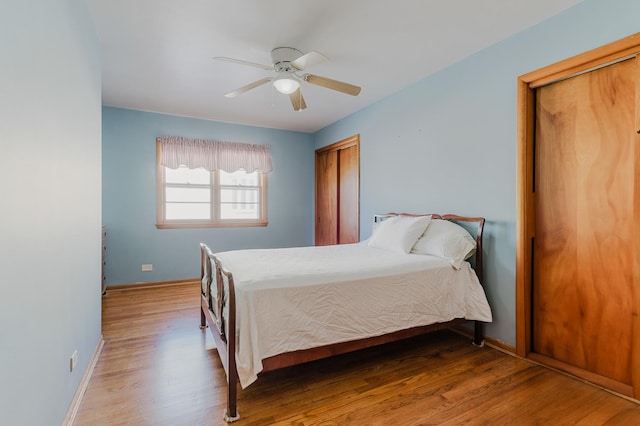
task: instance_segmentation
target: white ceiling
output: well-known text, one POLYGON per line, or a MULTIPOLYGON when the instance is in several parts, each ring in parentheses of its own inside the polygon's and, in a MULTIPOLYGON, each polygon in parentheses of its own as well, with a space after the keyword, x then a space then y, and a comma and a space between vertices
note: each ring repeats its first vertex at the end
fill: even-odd
POLYGON ((425 77, 582 1, 575 0, 182 0, 87 0, 102 46, 103 105, 266 127, 313 132, 345 117, 425 77), (215 55, 271 65, 270 50, 281 46, 297 48, 304 53, 316 49, 331 60, 313 67, 307 72, 362 86, 361 94, 356 97, 306 83, 302 87, 307 106, 306 110, 294 112, 288 96, 280 94, 268 83, 233 99, 225 98, 224 94, 259 79, 270 76, 270 71, 214 60, 215 55))

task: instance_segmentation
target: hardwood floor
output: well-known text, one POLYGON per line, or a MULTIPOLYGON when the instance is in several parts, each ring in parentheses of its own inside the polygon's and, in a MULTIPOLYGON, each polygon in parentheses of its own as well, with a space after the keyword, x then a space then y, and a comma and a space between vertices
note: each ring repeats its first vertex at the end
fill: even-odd
MULTIPOLYGON (((566 376, 487 347, 479 348, 471 345, 468 339, 450 331, 442 332, 264 374, 254 384, 239 392, 238 406, 241 419, 236 425, 490 425, 640 425, 640 405, 566 376)), ((209 330, 199 330, 199 301, 197 284, 166 287, 111 291, 103 298, 103 331, 105 344, 82 402, 74 424, 78 426, 117 425, 223 425, 222 415, 226 396, 224 374, 209 330)))

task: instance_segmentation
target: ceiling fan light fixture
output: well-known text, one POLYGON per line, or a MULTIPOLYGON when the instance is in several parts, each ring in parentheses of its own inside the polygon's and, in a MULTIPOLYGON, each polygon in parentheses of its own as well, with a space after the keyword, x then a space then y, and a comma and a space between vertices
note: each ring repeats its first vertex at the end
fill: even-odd
POLYGON ((287 95, 290 99, 294 111, 299 111, 307 108, 306 103, 300 89, 302 80, 310 84, 330 89, 356 97, 361 91, 360 87, 341 81, 306 73, 305 70, 309 67, 328 61, 328 58, 316 51, 312 51, 304 54, 300 50, 289 47, 276 47, 271 52, 272 65, 269 66, 253 62, 225 57, 214 57, 214 59, 263 69, 276 74, 250 83, 224 95, 228 98, 234 98, 248 91, 270 82, 279 93, 287 95))
POLYGON ((300 86, 300 84, 298 80, 294 78, 292 74, 288 73, 280 73, 273 82, 273 86, 282 94, 290 94, 296 91, 300 86))

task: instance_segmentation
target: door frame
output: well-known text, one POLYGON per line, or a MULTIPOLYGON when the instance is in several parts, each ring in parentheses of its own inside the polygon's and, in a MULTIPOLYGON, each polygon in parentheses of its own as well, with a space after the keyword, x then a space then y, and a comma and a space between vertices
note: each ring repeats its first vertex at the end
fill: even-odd
MULTIPOLYGON (((630 36, 518 77, 517 82, 517 212, 516 273, 516 354, 527 359, 531 353, 532 298, 532 269, 533 239, 535 235, 535 193, 533 192, 534 180, 535 128, 536 88, 640 55, 640 32, 630 36)), ((632 378, 634 399, 640 399, 640 311, 633 318, 632 378)), ((636 254, 634 264, 634 275, 636 283, 640 283, 640 231, 636 229, 636 254)), ((636 94, 636 131, 640 132, 640 83, 636 94)), ((635 187, 636 222, 640 228, 640 188, 635 187)), ((640 286, 636 284, 634 294, 634 306, 640 310, 640 286)), ((640 165, 640 148, 636 153, 636 163, 640 165)), ((640 82, 640 66, 638 72, 640 82)))

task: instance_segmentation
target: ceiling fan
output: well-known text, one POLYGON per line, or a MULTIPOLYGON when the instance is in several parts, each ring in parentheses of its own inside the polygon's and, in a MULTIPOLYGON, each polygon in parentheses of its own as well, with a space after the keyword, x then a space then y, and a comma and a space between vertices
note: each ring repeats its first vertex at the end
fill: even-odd
POLYGON ((306 106, 300 87, 300 80, 351 95, 356 97, 361 91, 360 87, 340 81, 302 72, 312 66, 328 61, 327 57, 316 51, 303 54, 297 49, 289 47, 279 47, 271 50, 272 66, 226 57, 214 57, 213 59, 251 66, 274 72, 275 76, 263 78, 223 95, 229 98, 233 98, 271 81, 278 92, 289 95, 294 111, 304 110, 306 106))

